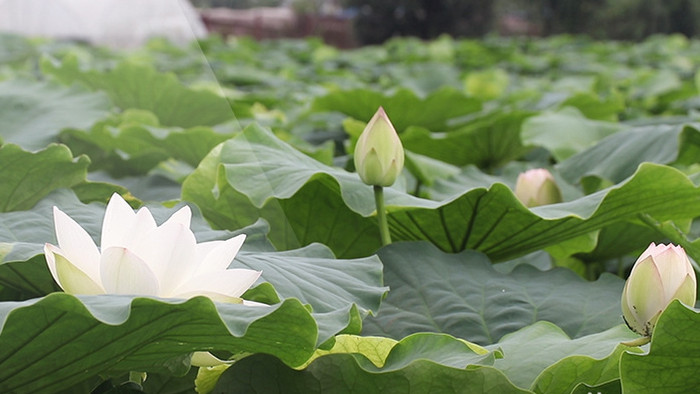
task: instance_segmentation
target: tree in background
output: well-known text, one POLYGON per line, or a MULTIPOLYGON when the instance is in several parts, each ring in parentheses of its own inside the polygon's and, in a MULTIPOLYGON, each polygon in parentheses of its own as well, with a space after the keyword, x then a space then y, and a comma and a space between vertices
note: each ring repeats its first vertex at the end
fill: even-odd
POLYGON ((491 1, 470 0, 345 0, 345 5, 358 11, 355 28, 358 39, 365 44, 380 43, 393 36, 414 36, 428 40, 444 33, 454 36, 479 36, 493 31, 503 17, 515 15, 536 26, 541 35, 564 34, 583 34, 602 39, 640 40, 652 34, 682 33, 687 36, 692 36, 700 33, 700 1, 692 0, 498 0, 491 1))
POLYGON ((598 31, 594 29, 588 32, 593 37, 601 38, 640 40, 652 34, 658 34, 681 33, 690 37, 700 32, 698 28, 697 21, 700 16, 700 5, 694 0, 606 0, 606 4, 593 15, 593 22, 598 31))
POLYGON ((544 35, 561 34, 561 33, 578 34, 587 33, 591 28, 593 18, 603 7, 606 0, 540 0, 541 6, 541 15, 542 31, 544 35))
POLYGON ((362 43, 373 44, 382 42, 394 36, 414 36, 425 39, 433 38, 445 33, 455 36, 482 36, 491 30, 493 18, 493 2, 477 0, 389 0, 379 1, 357 0, 345 0, 345 6, 358 10, 355 27, 358 38, 362 43))
POLYGON ((596 38, 613 39, 640 40, 652 34, 659 34, 680 33, 691 36, 697 33, 696 21, 700 14, 700 7, 695 0, 540 0, 542 31, 544 35, 567 33, 572 34, 585 34, 596 38))
MULTIPOLYGON (((687 36, 700 35, 700 1, 694 0, 483 0, 334 0, 335 6, 339 3, 348 11, 344 16, 355 15, 355 34, 359 42, 365 44, 377 44, 395 36, 413 36, 428 40, 445 33, 454 36, 478 37, 495 31, 506 20, 515 21, 527 27, 525 33, 499 28, 500 33, 511 34, 551 35, 556 34, 582 34, 601 39, 641 40, 652 34, 682 33, 687 36)), ((332 0, 191 0, 195 6, 239 8, 289 6, 302 13, 317 13, 332 0)))

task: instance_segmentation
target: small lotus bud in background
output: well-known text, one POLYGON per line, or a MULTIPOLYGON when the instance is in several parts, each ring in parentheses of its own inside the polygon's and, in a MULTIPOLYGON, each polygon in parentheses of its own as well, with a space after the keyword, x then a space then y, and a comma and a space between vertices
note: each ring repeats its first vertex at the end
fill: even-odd
POLYGON ((660 313, 676 298, 685 304, 692 307, 696 301, 696 276, 692 266, 683 248, 672 244, 667 245, 651 243, 649 247, 642 253, 635 263, 624 287, 622 295, 622 304, 623 316, 630 329, 646 337, 650 337, 660 313))
POLYGON ((364 183, 376 186, 391 186, 396 180, 403 168, 404 160, 404 151, 399 137, 383 108, 380 107, 364 129, 358 140, 354 153, 354 161, 357 172, 364 183))
POLYGON ((528 207, 532 207, 557 203, 562 202, 562 198, 560 190, 555 181, 551 173, 545 169, 532 169, 520 174, 517 179, 515 189, 515 195, 522 203, 528 207))
POLYGON ((506 91, 510 81, 509 75, 503 69, 490 69, 482 71, 474 71, 467 74, 464 80, 464 85, 466 90, 469 95, 485 101, 500 98, 506 91))

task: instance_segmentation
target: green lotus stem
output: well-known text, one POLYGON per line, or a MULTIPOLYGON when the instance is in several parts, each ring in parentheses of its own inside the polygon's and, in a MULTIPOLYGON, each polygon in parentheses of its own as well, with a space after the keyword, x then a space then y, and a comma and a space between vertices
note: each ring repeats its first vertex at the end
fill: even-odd
POLYGON ((391 243, 391 239, 389 230, 388 225, 386 212, 384 204, 384 200, 383 187, 374 185, 374 192, 376 208, 377 212, 378 224, 382 245, 383 246, 389 245, 391 243))
POLYGON ((671 242, 681 246, 692 259, 690 260, 694 270, 700 273, 700 268, 697 264, 697 261, 700 261, 700 247, 688 239, 687 235, 672 222, 666 223, 661 223, 648 214, 643 213, 638 215, 639 219, 647 225, 669 239, 671 242))
POLYGON ((601 268, 601 264, 597 263, 588 263, 584 266, 586 267, 585 271, 586 279, 590 281, 595 281, 603 270, 601 268))
POLYGON ((624 279, 624 261, 622 258, 618 258, 617 270, 617 276, 618 276, 623 279, 624 279))
POLYGON ((413 194, 414 196, 419 197, 420 189, 421 191, 422 182, 419 180, 416 181, 416 186, 415 186, 413 194))

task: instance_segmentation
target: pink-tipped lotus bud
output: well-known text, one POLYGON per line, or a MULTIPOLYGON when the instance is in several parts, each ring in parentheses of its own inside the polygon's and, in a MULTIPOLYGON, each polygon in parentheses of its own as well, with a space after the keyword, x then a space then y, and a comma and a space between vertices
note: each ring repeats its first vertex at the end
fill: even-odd
POLYGON ((515 195, 522 203, 528 207, 532 207, 557 203, 562 202, 562 198, 560 190, 555 181, 551 173, 545 169, 532 169, 520 174, 517 179, 515 189, 515 195))
POLYGON ((683 248, 672 244, 667 245, 651 243, 649 247, 642 253, 635 263, 624 287, 621 301, 624 319, 629 327, 634 331, 647 337, 651 335, 657 320, 661 313, 675 298, 685 304, 692 307, 696 301, 696 276, 692 266, 683 248))

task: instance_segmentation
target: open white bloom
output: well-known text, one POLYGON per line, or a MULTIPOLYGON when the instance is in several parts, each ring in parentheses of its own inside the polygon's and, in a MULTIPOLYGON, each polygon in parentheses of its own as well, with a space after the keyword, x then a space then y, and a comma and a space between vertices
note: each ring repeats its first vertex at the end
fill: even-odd
POLYGON ((200 295, 222 302, 241 302, 240 297, 257 279, 262 272, 246 269, 227 269, 244 242, 245 235, 240 235, 225 241, 197 242, 190 228, 191 211, 186 205, 158 227, 148 208, 142 208, 136 212, 115 192, 107 206, 102 228, 100 249, 96 246, 89 234, 76 222, 58 208, 54 207, 54 220, 58 247, 47 243, 44 248, 46 259, 51 273, 58 284, 65 292, 73 294, 124 294, 154 296, 166 298, 189 298, 200 295))
POLYGON ((624 286, 621 303, 625 321, 632 330, 644 336, 650 336, 662 311, 676 298, 685 304, 692 307, 696 301, 696 276, 692 266, 683 248, 672 244, 667 245, 651 243, 636 261, 624 286))

